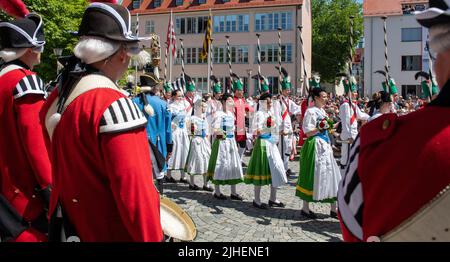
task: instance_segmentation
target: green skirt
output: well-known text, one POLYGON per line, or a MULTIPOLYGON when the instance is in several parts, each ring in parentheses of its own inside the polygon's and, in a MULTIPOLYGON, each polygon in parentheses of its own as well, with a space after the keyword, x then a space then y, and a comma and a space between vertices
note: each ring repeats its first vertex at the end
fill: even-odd
POLYGON ((247 184, 252 184, 256 186, 260 186, 269 185, 272 183, 270 169, 266 151, 266 142, 264 139, 258 138, 255 143, 247 170, 247 171, 244 177, 244 182, 247 184))
POLYGON ((308 202, 333 203, 336 201, 336 198, 320 200, 321 201, 313 200, 314 188, 315 161, 315 147, 316 139, 321 139, 316 137, 309 137, 305 142, 302 147, 301 151, 300 164, 300 172, 296 188, 296 195, 302 199, 308 202))

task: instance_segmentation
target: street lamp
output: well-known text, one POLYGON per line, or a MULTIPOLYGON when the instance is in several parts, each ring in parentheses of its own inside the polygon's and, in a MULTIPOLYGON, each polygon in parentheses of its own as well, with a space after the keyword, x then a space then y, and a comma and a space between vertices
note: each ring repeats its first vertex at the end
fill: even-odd
POLYGON ((63 48, 54 48, 53 50, 54 52, 55 57, 56 55, 57 69, 57 75, 59 74, 60 66, 60 62, 59 64, 58 58, 60 58, 61 57, 63 52, 63 48))

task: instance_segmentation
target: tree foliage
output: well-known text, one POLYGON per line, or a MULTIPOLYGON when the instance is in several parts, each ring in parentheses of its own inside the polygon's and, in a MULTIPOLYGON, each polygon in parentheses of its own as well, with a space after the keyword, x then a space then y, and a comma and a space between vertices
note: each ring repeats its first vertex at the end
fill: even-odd
POLYGON ((359 0, 313 0, 312 3, 312 47, 313 51, 312 60, 312 67, 314 72, 318 72, 324 81, 331 82, 334 80, 336 74, 340 72, 348 72, 346 65, 349 60, 350 46, 350 16, 354 16, 354 31, 353 38, 354 48, 363 35, 363 28, 362 5, 359 0))
MULTIPOLYGON (((88 3, 88 0, 72 0, 68 1, 56 0, 23 0, 31 12, 35 12, 43 16, 46 41, 45 50, 41 57, 41 64, 35 68, 35 69, 44 81, 50 81, 56 77, 56 58, 54 54, 54 48, 64 48, 63 54, 70 54, 77 41, 76 37, 71 36, 70 32, 77 31, 84 11, 88 3)), ((11 18, 6 16, 4 13, 0 15, 0 19, 5 20, 10 20, 11 18)))

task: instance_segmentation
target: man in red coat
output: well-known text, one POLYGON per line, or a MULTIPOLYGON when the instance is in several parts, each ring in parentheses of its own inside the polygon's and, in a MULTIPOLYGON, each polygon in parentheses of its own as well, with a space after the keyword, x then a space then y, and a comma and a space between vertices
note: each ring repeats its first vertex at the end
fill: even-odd
POLYGON ((110 241, 131 242, 163 241, 163 235, 160 219, 159 195, 152 181, 152 165, 145 128, 147 123, 146 118, 134 103, 114 84, 127 69, 131 56, 139 53, 138 38, 131 33, 130 12, 120 5, 101 3, 92 3, 85 11, 78 33, 80 39, 74 50, 75 56, 67 61, 62 84, 50 96, 41 113, 48 135, 48 145, 53 167, 55 181, 50 203, 51 223, 49 241, 67 241, 106 242, 110 241), (65 233, 65 238, 61 238, 61 232, 65 233))
POLYGON ((430 9, 417 13, 417 21, 424 26, 430 28, 430 48, 437 53, 434 66, 441 91, 437 98, 426 107, 408 115, 399 117, 394 114, 385 114, 363 127, 351 150, 350 163, 342 180, 338 195, 339 211, 344 241, 450 241, 450 163, 449 158, 450 148, 450 8, 448 0, 430 0, 430 9))
POLYGON ((244 97, 243 83, 237 75, 233 73, 233 80, 232 84, 234 92, 235 113, 236 133, 236 141, 238 145, 238 151, 242 161, 246 146, 247 135, 245 122, 246 114, 253 111, 253 109, 246 101, 244 97))
POLYGON ((42 20, 40 16, 33 14, 29 14, 24 17, 10 22, 1 22, 0 27, 0 56, 5 63, 0 70, 0 119, 1 123, 0 134, 0 238, 4 241, 32 242, 39 241, 46 241, 46 237, 48 224, 45 209, 47 209, 50 195, 51 173, 51 167, 39 118, 39 113, 47 96, 42 80, 32 70, 34 66, 40 63, 40 57, 45 43, 42 20))

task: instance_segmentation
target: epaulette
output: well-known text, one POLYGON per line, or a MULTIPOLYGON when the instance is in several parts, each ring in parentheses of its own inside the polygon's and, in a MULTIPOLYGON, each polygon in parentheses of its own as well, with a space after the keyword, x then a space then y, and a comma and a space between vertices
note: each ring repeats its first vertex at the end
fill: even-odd
POLYGON ((115 101, 105 110, 100 121, 99 130, 100 133, 111 133, 124 132, 147 126, 147 120, 144 115, 139 109, 135 103, 128 98, 123 97, 115 101))
POLYGON ((397 114, 390 113, 392 114, 385 114, 375 119, 367 124, 361 128, 360 134, 362 143, 361 144, 361 149, 362 149, 375 143, 379 143, 388 139, 392 136, 395 131, 398 118, 397 114))
POLYGON ((46 98, 47 94, 44 88, 44 84, 42 80, 36 75, 34 74, 30 74, 32 75, 27 75, 21 79, 13 90, 13 95, 14 99, 17 99, 26 95, 33 94, 42 95, 46 98))

